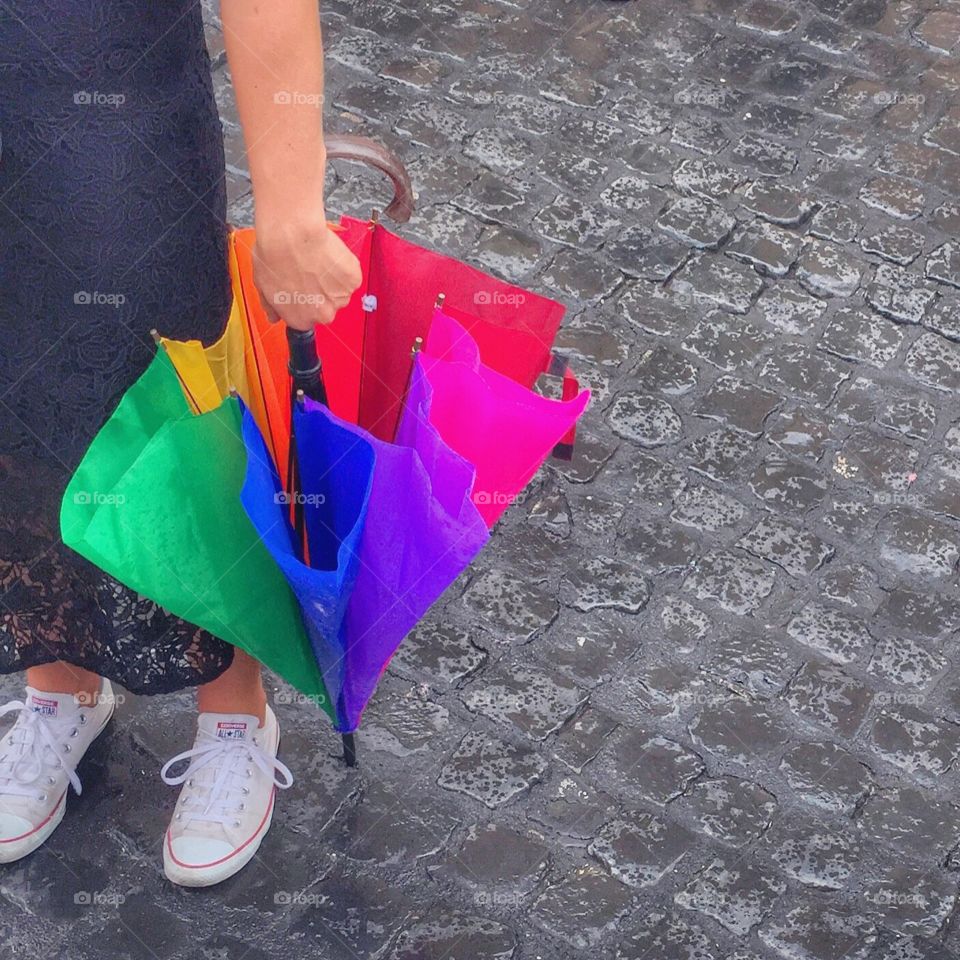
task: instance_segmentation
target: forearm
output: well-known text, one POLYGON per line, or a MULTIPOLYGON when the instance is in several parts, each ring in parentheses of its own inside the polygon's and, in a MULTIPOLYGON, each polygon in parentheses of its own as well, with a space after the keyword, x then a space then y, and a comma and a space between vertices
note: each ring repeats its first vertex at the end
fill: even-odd
POLYGON ((225 42, 247 152, 253 187, 258 233, 309 218, 323 218, 323 193, 326 158, 323 140, 322 107, 324 90, 322 44, 317 0, 224 0, 221 8, 225 42))

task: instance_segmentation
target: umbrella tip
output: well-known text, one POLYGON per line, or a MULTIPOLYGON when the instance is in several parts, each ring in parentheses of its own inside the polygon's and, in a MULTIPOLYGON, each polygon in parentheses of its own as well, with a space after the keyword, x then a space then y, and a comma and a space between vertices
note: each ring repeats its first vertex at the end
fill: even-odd
POLYGON ((228 391, 230 397, 236 400, 240 398, 237 388, 234 386, 230 386, 228 391))
POLYGON ((156 328, 150 329, 150 334, 155 344, 159 346, 161 343, 161 338, 156 328))
POLYGON ((373 208, 371 212, 370 218, 370 222, 371 226, 376 226, 379 222, 380 212, 377 208, 373 208))
POLYGON ((415 357, 421 350, 423 345, 423 338, 419 336, 414 340, 411 352, 411 356, 415 357))
POLYGON ((303 389, 298 389, 296 392, 296 401, 298 405, 302 407, 304 404, 305 398, 305 394, 303 389))
POLYGON ((438 293, 434 305, 436 309, 440 309, 443 305, 445 300, 446 294, 441 292, 442 293, 438 293))

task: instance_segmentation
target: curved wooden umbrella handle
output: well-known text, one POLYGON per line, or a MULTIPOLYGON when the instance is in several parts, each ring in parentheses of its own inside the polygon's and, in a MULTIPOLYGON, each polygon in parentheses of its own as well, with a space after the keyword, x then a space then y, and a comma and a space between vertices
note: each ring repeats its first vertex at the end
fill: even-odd
POLYGON ((405 222, 409 220, 414 210, 414 196, 410 178, 401 160, 392 152, 382 145, 369 138, 350 135, 335 135, 325 137, 327 159, 343 159, 357 161, 379 170, 392 180, 394 191, 394 198, 383 212, 395 222, 405 222))

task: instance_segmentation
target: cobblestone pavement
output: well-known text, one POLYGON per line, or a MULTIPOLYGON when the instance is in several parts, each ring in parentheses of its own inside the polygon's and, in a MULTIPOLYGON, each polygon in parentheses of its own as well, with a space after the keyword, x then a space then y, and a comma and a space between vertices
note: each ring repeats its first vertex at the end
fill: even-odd
MULTIPOLYGON (((419 212, 402 233, 565 300, 570 308, 560 343, 596 392, 573 464, 549 464, 482 556, 397 655, 363 724, 359 773, 342 767, 329 727, 279 689, 285 758, 297 775, 256 865, 213 892, 171 889, 160 873, 160 839, 175 796, 157 778, 158 764, 191 739, 190 695, 125 703, 120 721, 82 767, 85 789, 47 849, 0 874, 2 955, 257 960, 261 957, 412 960, 613 957, 631 960, 946 960, 960 956, 957 891, 960 862, 960 719, 958 565, 960 554, 960 119, 960 3, 955 0, 695 0, 663 2, 326 0, 329 128, 375 135, 404 155, 419 192, 419 212)), ((249 183, 215 13, 208 27, 229 151, 233 219, 250 221, 249 183)), ((330 185, 330 207, 362 215, 384 202, 384 184, 343 165, 330 185)))

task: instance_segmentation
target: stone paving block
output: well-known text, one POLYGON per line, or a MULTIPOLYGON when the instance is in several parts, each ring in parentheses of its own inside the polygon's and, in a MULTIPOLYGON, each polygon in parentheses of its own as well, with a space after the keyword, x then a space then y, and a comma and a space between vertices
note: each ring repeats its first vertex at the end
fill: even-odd
POLYGON ((385 684, 385 692, 365 714, 363 743, 365 748, 389 752, 395 756, 404 757, 427 750, 448 729, 450 722, 449 712, 445 707, 430 700, 424 687, 410 686, 399 688, 385 684))
POLYGON ((835 665, 816 661, 809 661, 792 677, 783 698, 791 709, 803 716, 835 731, 846 739, 856 735, 868 715, 873 697, 870 689, 835 665))
POLYGON ((532 822, 546 827, 553 834, 559 835, 561 845, 580 847, 594 837, 604 823, 618 812, 618 807, 609 796, 593 789, 571 776, 565 776, 558 781, 533 793, 526 812, 532 822))
POLYGON ((543 250, 542 246, 538 240, 526 233, 501 226, 492 226, 484 229, 479 239, 476 260, 485 269, 513 282, 519 282, 534 269, 541 257, 543 250))
POLYGON ((660 960, 719 960, 722 951, 715 941, 700 928, 675 913, 648 913, 640 919, 639 925, 635 931, 621 938, 617 948, 616 960, 647 960, 651 957, 656 957, 660 960))
POLYGON ((706 434, 689 445, 687 452, 691 458, 690 469, 715 481, 730 481, 742 475, 745 463, 754 451, 755 441, 741 432, 727 429, 717 429, 706 434))
POLYGON ((655 885, 671 874, 691 849, 691 835, 683 828, 648 812, 637 812, 624 819, 613 820, 604 825, 589 846, 588 851, 605 865, 613 877, 630 887, 641 888, 655 885))
POLYGON ((738 630, 731 636, 722 638, 715 646, 712 658, 701 668, 705 673, 717 677, 732 689, 743 687, 750 696, 765 699, 774 696, 783 688, 796 668, 796 663, 779 639, 774 639, 765 634, 755 635, 750 632, 738 630))
POLYGON ((880 611, 883 617, 898 629, 910 631, 932 639, 945 639, 960 627, 960 611, 953 599, 939 594, 928 588, 918 591, 905 586, 896 586, 884 592, 884 601, 880 611))
POLYGON ((604 251, 612 263, 627 275, 645 280, 662 282, 668 280, 686 260, 689 254, 689 248, 679 241, 671 239, 661 232, 637 225, 631 225, 618 232, 604 245, 604 251))
POLYGON ((656 574, 685 569, 694 560, 701 548, 699 539, 669 522, 636 520, 626 523, 621 531, 619 543, 626 555, 644 569, 656 574))
POLYGON ((740 502, 712 488, 698 484, 687 486, 675 499, 670 519, 679 524, 699 531, 716 532, 730 526, 736 526, 745 516, 746 510, 740 502))
POLYGON ((683 160, 673 172, 672 177, 674 185, 682 192, 716 200, 729 196, 743 181, 743 174, 734 168, 719 163, 713 160, 696 158, 683 160))
POLYGON ((644 353, 633 372, 633 376, 641 389, 651 392, 659 392, 671 398, 686 394, 696 386, 699 378, 699 369, 696 364, 678 352, 660 345, 657 345, 644 353))
POLYGON ((766 918, 786 889, 786 884, 775 875, 751 864, 742 858, 730 856, 713 860, 702 869, 689 884, 674 896, 680 906, 709 916, 737 937, 745 936, 766 918))
POLYGON ((552 677, 538 669, 531 669, 516 663, 499 663, 495 669, 485 672, 482 678, 474 681, 459 696, 467 708, 473 712, 483 714, 496 722, 512 724, 523 733, 535 740, 541 741, 561 727, 577 710, 586 698, 585 694, 568 681, 552 677))
POLYGON ((660 617, 665 637, 680 650, 689 650, 700 640, 706 636, 712 625, 710 618, 703 612, 694 607, 682 598, 673 595, 665 598, 660 617))
POLYGON ((482 620, 485 627, 494 631, 504 639, 525 642, 537 631, 544 628, 555 619, 558 611, 558 604, 551 594, 538 585, 526 582, 502 570, 491 570, 476 577, 471 583, 464 596, 466 603, 482 620))
POLYGON ((873 648, 874 639, 862 619, 849 613, 831 608, 814 601, 809 601, 787 622, 786 631, 791 638, 813 649, 834 662, 843 664, 858 659, 873 648))
POLYGON ((825 328, 819 344, 822 349, 843 359, 867 363, 882 368, 897 356, 904 335, 893 323, 862 308, 843 307, 834 314, 825 328))
POLYGON ((654 447, 677 440, 682 433, 682 421, 671 404, 661 398, 647 395, 634 391, 628 391, 617 395, 608 413, 608 422, 616 434, 643 447, 654 447))
POLYGON ((838 201, 827 201, 813 215, 809 229, 811 235, 820 239, 838 244, 850 243, 855 240, 863 226, 863 217, 855 207, 838 201))
POLYGON ((737 223, 736 219, 719 204, 701 197, 681 197, 669 205, 660 215, 657 220, 657 226, 669 235, 681 242, 697 248, 716 249, 726 240, 737 223))
POLYGON ((515 933, 506 926, 498 922, 484 917, 445 913, 421 921, 403 931, 390 954, 390 960, 458 960, 458 955, 467 956, 462 951, 465 943, 469 943, 469 955, 477 960, 510 960, 515 954, 517 939, 515 933))
POLYGON ((623 279, 619 271, 598 260, 589 257, 579 250, 571 249, 563 249, 553 260, 543 273, 542 283, 561 294, 585 301, 599 301, 612 295, 621 284, 623 279))
POLYGON ((951 577, 955 574, 960 554, 960 538, 953 526, 942 521, 930 518, 917 511, 905 508, 897 508, 882 518, 878 526, 881 546, 881 556, 896 569, 902 572, 928 577, 939 578, 951 577))
POLYGON ((817 537, 788 522, 775 518, 763 518, 737 541, 737 545, 756 556, 776 564, 793 577, 809 576, 834 556, 834 548, 817 537))
MULTIPOLYGON (((319 884, 303 891, 285 891, 279 894, 281 905, 286 901, 295 908, 299 899, 304 907, 291 915, 291 921, 281 929, 284 942, 294 951, 293 956, 334 956, 343 952, 365 957, 381 955, 403 926, 409 922, 415 905, 402 890, 376 877, 356 876, 354 868, 342 868, 319 884)), ((246 951, 248 944, 238 942, 233 949, 225 949, 223 956, 246 951)))
POLYGON ((812 398, 820 406, 825 408, 833 399, 841 385, 849 376, 845 366, 831 358, 800 345, 785 345, 776 348, 767 356, 759 370, 758 375, 761 381, 802 398, 812 398))
POLYGON ((856 817, 856 825, 866 838, 881 840, 894 847, 931 853, 941 863, 960 841, 960 807, 952 803, 934 798, 926 792, 910 787, 896 787, 888 790, 877 791, 866 802, 856 817))
POLYGON ((584 710, 565 725, 553 742, 554 752, 553 757, 575 772, 580 773, 597 756, 605 741, 618 727, 618 723, 598 709, 589 704, 584 710))
POLYGON ((783 505, 799 511, 804 511, 818 505, 824 498, 828 485, 827 477, 815 466, 778 455, 771 454, 767 456, 754 472, 749 485, 757 497, 771 505, 783 505))
POLYGON ((617 558, 600 556, 587 558, 575 571, 568 572, 560 583, 560 600, 567 605, 585 612, 598 609, 613 609, 628 613, 637 613, 645 607, 650 597, 650 585, 638 568, 617 558))
POLYGON ((717 550, 701 555, 695 562, 692 570, 683 582, 683 589, 691 592, 700 600, 713 600, 724 610, 741 615, 754 613, 768 595, 772 592, 776 579, 774 571, 767 565, 747 555, 728 551, 717 550))
POLYGON ((435 796, 412 803, 408 795, 413 785, 409 780, 404 782, 378 778, 375 782, 365 785, 360 801, 334 822, 329 839, 337 851, 354 863, 376 863, 383 866, 414 862, 437 854, 447 843, 457 823, 448 795, 435 791, 435 796), (380 822, 391 822, 391 831, 375 829, 380 822))
POLYGON ((923 333, 912 345, 907 352, 905 366, 920 382, 939 390, 960 392, 960 347, 943 338, 931 333, 923 333))
POLYGON ((861 845, 854 831, 836 832, 816 822, 786 823, 780 819, 764 835, 764 842, 769 848, 771 857, 789 877, 811 888, 827 890, 844 890, 860 863, 861 845))
POLYGON ((869 881, 862 897, 880 923, 901 933, 932 937, 941 930, 953 911, 957 899, 955 883, 948 877, 931 870, 921 870, 895 863, 869 881))
POLYGON ((722 758, 745 765, 749 763, 753 755, 773 753, 789 741, 790 732, 785 723, 763 706, 735 696, 709 703, 689 725, 690 733, 694 743, 722 758))
POLYGON ((697 253, 689 260, 672 280, 672 288, 681 294, 689 294, 698 302, 720 307, 733 313, 746 314, 763 287, 761 279, 752 269, 729 258, 709 253, 697 253))
POLYGON ((697 830, 723 843, 742 848, 762 835, 769 828, 778 806, 776 797, 754 782, 730 776, 725 776, 714 779, 701 779, 694 783, 684 795, 671 802, 670 808, 691 821, 697 830))
POLYGON ((793 172, 797 165, 798 159, 796 152, 777 141, 759 134, 748 133, 742 136, 731 148, 731 158, 736 162, 752 168, 760 175, 779 178, 784 177, 793 172))
POLYGON ((929 687, 948 665, 948 660, 907 637, 884 635, 879 638, 868 668, 870 672, 893 684, 921 689, 929 687))
POLYGON ((590 769, 600 778, 605 788, 631 799, 638 797, 662 806, 682 793, 706 769, 699 755, 670 739, 635 728, 622 730, 609 739, 590 769))
POLYGON ((773 339, 772 335, 747 322, 731 318, 718 311, 713 311, 700 321, 682 342, 682 347, 724 371, 734 371, 739 368, 751 365, 762 349, 773 339))
POLYGON ((632 893, 628 887, 616 880, 598 866, 583 866, 547 888, 535 903, 531 913, 532 920, 552 935, 580 949, 592 948, 609 932, 614 930, 631 905, 632 893))
POLYGON ((781 762, 780 769, 789 784, 805 802, 817 807, 850 816, 874 789, 874 779, 871 770, 841 746, 828 741, 802 743, 785 753, 781 762))
POLYGON ((820 588, 823 598, 857 609, 871 612, 875 611, 881 594, 876 575, 873 571, 854 562, 850 565, 839 565, 833 562, 826 570, 820 580, 820 588))
POLYGON ((473 891, 475 903, 478 909, 490 906, 517 904, 534 889, 546 872, 550 859, 544 836, 533 829, 517 830, 494 821, 472 824, 466 829, 463 840, 443 863, 428 865, 429 874, 436 880, 451 880, 473 891))
POLYGON ((860 199, 866 206, 874 208, 889 216, 904 220, 914 220, 922 214, 925 203, 924 192, 908 181, 888 176, 877 176, 870 180, 860 192, 860 199))
POLYGON ((600 200, 615 211, 621 217, 625 219, 630 215, 644 214, 655 215, 667 202, 669 195, 646 178, 629 175, 624 175, 615 179, 600 192, 600 200))
POLYGON ((906 266, 913 262, 922 252, 924 247, 924 239, 922 235, 907 227, 894 225, 873 232, 860 238, 860 247, 867 253, 871 253, 900 266, 906 266))
POLYGON ((763 291, 749 317, 755 314, 760 317, 768 324, 783 333, 794 335, 803 335, 815 326, 826 308, 826 302, 808 294, 798 287, 782 283, 763 291))
POLYGON ((876 926, 866 916, 825 910, 820 903, 795 907, 781 920, 770 920, 759 931, 759 939, 780 955, 791 960, 867 960, 877 939, 876 926))
POLYGON ((831 429, 829 424, 811 415, 806 409, 798 408, 791 411, 782 411, 776 416, 769 419, 765 425, 767 439, 785 453, 794 455, 805 456, 815 461, 819 461, 823 455, 831 438, 831 429))
POLYGON ((516 746, 476 733, 468 733, 443 767, 437 781, 445 789, 466 794, 493 809, 527 790, 545 774, 548 765, 538 752, 527 747, 516 746))
POLYGON ((714 156, 721 152, 728 144, 729 140, 722 125, 705 117, 687 115, 674 119, 670 134, 671 142, 680 147, 708 156, 714 156))
POLYGON ((875 751, 889 762, 921 778, 942 776, 955 760, 960 744, 960 727, 930 715, 910 703, 903 703, 881 710, 871 730, 871 738, 875 751))
POLYGON ((915 274, 909 273, 891 264, 882 264, 877 267, 873 281, 866 289, 866 296, 868 303, 881 313, 903 323, 920 323, 926 311, 932 304, 936 295, 935 287, 915 274))
POLYGON ((744 192, 741 201, 742 205, 748 210, 764 220, 783 226, 796 226, 808 218, 817 205, 795 187, 777 180, 763 178, 751 182, 744 192))
POLYGON ((863 265, 843 247, 829 240, 816 239, 810 242, 801 252, 797 265, 797 277, 800 283, 815 295, 830 297, 849 297, 858 289, 863 271, 863 265))
POLYGON ((533 223, 539 234, 556 242, 575 247, 598 247, 612 230, 619 225, 619 221, 604 210, 586 205, 578 199, 569 195, 561 194, 539 212, 534 219, 533 223))
POLYGON ((779 278, 786 275, 796 260, 801 246, 802 239, 800 235, 769 223, 759 220, 748 225, 735 235, 725 250, 729 255, 750 265, 765 275, 779 278))
POLYGON ((928 309, 921 322, 924 326, 946 338, 955 341, 960 341, 960 296, 941 288, 940 295, 928 309))

